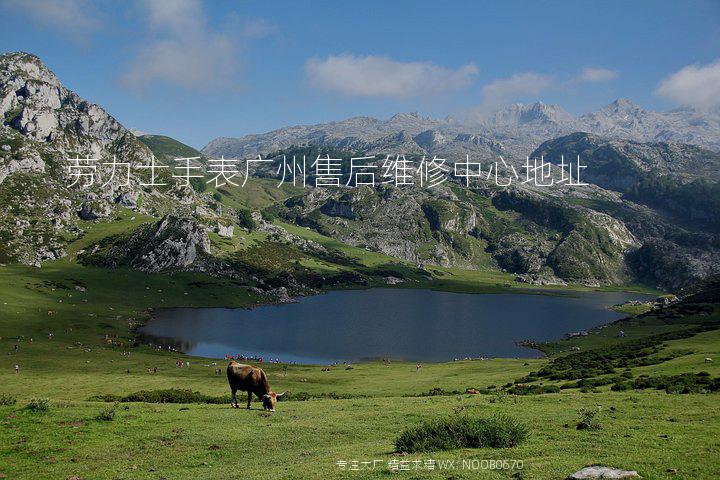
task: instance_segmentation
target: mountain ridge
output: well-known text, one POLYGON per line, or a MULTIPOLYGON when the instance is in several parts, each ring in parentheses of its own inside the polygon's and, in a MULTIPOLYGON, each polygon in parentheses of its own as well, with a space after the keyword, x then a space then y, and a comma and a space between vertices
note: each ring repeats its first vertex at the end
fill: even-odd
MULTIPOLYGON (((646 110, 629 100, 620 98, 597 111, 575 117, 559 105, 540 102, 529 104, 510 104, 480 118, 462 121, 455 118, 437 119, 422 116, 416 112, 395 114, 386 120, 369 117, 356 117, 324 123, 288 126, 267 132, 236 137, 219 137, 210 141, 201 151, 208 156, 231 156, 264 155, 293 145, 304 144, 337 147, 352 138, 357 143, 369 145, 383 137, 403 130, 414 136, 426 131, 434 131, 443 136, 473 135, 502 145, 502 153, 518 155, 523 158, 547 139, 575 132, 595 133, 609 138, 642 141, 672 141, 692 144, 720 152, 720 116, 715 112, 703 112, 687 107, 661 112, 646 110)), ((448 153, 467 153, 486 154, 484 150, 470 148, 469 152, 450 148, 448 153)), ((423 148, 426 153, 436 153, 423 148)))

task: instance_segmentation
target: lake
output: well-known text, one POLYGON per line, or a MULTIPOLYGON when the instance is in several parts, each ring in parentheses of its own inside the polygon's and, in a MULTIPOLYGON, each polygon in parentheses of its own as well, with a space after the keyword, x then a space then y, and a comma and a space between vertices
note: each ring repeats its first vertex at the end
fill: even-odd
POLYGON ((388 358, 415 361, 449 361, 455 358, 476 357, 539 357, 539 351, 518 346, 515 342, 527 339, 539 341, 557 339, 566 333, 584 330, 622 318, 622 314, 609 310, 608 306, 635 299, 646 300, 650 296, 621 292, 576 292, 560 295, 506 294, 467 294, 408 289, 368 289, 330 292, 322 295, 301 298, 297 303, 263 306, 252 309, 204 308, 159 309, 141 332, 147 341, 165 345, 172 345, 189 354, 220 359, 227 354, 239 354, 296 363, 327 364, 337 361, 357 362, 365 359, 388 358))

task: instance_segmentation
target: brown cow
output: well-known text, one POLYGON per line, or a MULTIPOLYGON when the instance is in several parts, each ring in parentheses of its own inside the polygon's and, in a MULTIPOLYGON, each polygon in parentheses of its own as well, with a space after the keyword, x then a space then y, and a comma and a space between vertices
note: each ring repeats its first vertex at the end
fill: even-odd
POLYGON ((247 392, 248 398, 247 408, 250 409, 252 397, 253 393, 262 401, 264 409, 275 412, 276 400, 284 395, 286 392, 279 394, 271 391, 269 385, 266 373, 260 368, 231 361, 228 365, 227 370, 227 375, 232 395, 231 406, 235 408, 239 408, 236 396, 237 389, 247 392))

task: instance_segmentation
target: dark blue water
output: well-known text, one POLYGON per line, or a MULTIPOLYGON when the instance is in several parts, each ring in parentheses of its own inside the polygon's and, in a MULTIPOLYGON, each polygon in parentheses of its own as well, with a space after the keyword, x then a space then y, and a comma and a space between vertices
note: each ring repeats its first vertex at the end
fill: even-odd
POLYGON ((278 359, 284 362, 327 364, 336 361, 356 361, 372 358, 388 358, 415 361, 447 361, 457 358, 486 356, 493 357, 537 357, 539 352, 515 345, 517 341, 528 339, 540 341, 557 339, 565 333, 583 330, 618 319, 623 316, 606 308, 611 305, 634 299, 648 299, 644 295, 616 292, 592 292, 558 296, 519 294, 467 294, 405 289, 371 289, 367 290, 341 291, 300 299, 297 303, 263 306, 251 310, 243 309, 209 308, 193 309, 185 308, 160 310, 141 331, 149 339, 175 344, 188 354, 219 358, 232 354, 278 359))

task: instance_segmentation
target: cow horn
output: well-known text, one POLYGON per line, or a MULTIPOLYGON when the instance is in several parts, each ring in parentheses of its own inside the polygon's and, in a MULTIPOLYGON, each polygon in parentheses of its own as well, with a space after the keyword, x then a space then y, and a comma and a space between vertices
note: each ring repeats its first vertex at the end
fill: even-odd
POLYGON ((264 393, 263 398, 269 398, 270 396, 269 394, 265 394, 264 393))

